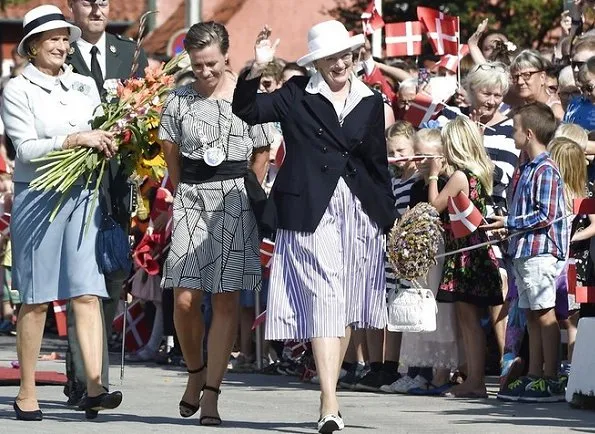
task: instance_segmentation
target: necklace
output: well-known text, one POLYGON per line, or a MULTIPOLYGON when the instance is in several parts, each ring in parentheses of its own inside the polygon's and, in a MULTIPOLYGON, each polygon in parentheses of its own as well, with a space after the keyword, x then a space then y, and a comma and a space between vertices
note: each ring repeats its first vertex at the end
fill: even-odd
POLYGON ((217 102, 218 119, 219 129, 219 137, 215 139, 212 143, 209 143, 206 135, 200 124, 198 127, 199 140, 203 150, 203 158, 206 164, 210 166, 215 167, 221 164, 225 160, 226 156, 225 148, 223 144, 226 143, 229 147, 229 138, 231 134, 232 122, 232 114, 230 110, 228 114, 219 100, 217 102))

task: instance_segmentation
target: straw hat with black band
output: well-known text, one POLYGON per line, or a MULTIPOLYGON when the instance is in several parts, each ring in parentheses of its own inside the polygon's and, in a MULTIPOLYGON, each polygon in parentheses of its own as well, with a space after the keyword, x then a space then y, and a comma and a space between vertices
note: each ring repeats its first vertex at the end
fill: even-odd
POLYGON ((51 5, 43 5, 33 9, 25 14, 23 21, 23 33, 24 35, 17 48, 18 54, 24 57, 28 56, 32 53, 28 53, 28 42, 34 36, 47 31, 62 28, 68 28, 70 31, 70 37, 69 39, 71 44, 76 41, 81 37, 82 32, 80 28, 67 22, 61 11, 58 7, 51 5))

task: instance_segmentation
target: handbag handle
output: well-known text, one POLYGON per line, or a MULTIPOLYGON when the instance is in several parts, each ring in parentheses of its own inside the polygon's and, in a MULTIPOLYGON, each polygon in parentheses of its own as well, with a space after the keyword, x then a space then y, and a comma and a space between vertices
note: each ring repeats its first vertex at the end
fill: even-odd
POLYGON ((108 184, 111 180, 111 165, 109 159, 106 163, 107 167, 107 173, 105 173, 100 186, 99 193, 99 200, 100 206, 104 216, 112 216, 113 212, 111 201, 111 196, 109 191, 108 184))

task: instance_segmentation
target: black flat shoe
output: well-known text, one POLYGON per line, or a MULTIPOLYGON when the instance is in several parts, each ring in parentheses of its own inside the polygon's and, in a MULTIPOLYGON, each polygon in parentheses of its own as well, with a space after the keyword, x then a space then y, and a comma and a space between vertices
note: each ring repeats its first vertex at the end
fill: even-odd
MULTIPOLYGON (((222 424, 221 418, 217 416, 211 416, 205 415, 200 417, 199 421, 200 425, 205 426, 218 426, 222 424)), ((220 389, 206 385, 205 385, 202 390, 205 391, 205 390, 213 392, 217 394, 217 395, 221 394, 220 389)))
POLYGON ((32 411, 25 411, 21 409, 18 405, 16 401, 13 404, 13 408, 16 414, 16 419, 26 421, 41 421, 43 418, 43 414, 40 409, 32 411))
MULTIPOLYGON (((199 410, 200 402, 200 392, 199 395, 199 400, 197 405, 194 405, 183 400, 179 401, 179 412, 181 417, 186 418, 193 416, 199 410)), ((201 372, 205 369, 207 365, 205 363, 203 366, 197 369, 193 370, 186 370, 190 374, 196 374, 201 372)))
POLYGON ((84 410, 87 418, 90 419, 97 417, 97 412, 103 410, 116 408, 121 404, 123 397, 122 393, 119 390, 114 392, 106 392, 94 397, 90 397, 85 395, 79 405, 79 410, 84 410))

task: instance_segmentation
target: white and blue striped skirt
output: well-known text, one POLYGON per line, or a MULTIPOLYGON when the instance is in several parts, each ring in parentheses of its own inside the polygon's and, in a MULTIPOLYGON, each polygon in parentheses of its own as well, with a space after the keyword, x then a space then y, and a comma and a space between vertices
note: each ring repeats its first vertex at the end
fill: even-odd
POLYGON ((366 214, 360 203, 341 177, 315 233, 308 233, 278 229, 272 265, 267 309, 266 340, 305 340, 317 337, 343 337, 347 326, 358 328, 384 328, 387 321, 387 313, 385 295, 385 270, 384 266, 385 238, 381 230, 366 214))

